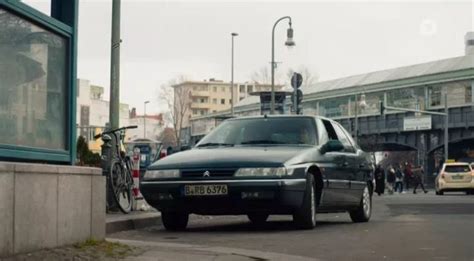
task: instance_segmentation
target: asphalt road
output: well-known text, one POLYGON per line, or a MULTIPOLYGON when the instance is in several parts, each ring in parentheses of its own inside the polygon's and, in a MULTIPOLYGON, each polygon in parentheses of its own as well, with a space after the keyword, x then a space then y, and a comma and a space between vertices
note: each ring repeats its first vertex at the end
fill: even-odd
MULTIPOLYGON (((245 216, 192 216, 188 230, 184 232, 166 232, 162 226, 157 226, 139 230, 127 231, 109 235, 110 238, 132 240, 136 243, 153 243, 159 249, 174 249, 178 255, 199 245, 201 250, 206 248, 224 253, 240 253, 248 259, 225 259, 229 260, 263 260, 267 259, 294 260, 306 258, 324 260, 467 260, 474 261, 474 197, 459 193, 436 196, 432 191, 428 194, 401 194, 380 196, 374 196, 374 212, 370 222, 357 224, 351 222, 347 213, 318 215, 318 226, 313 230, 298 230, 293 226, 290 216, 271 216, 268 223, 262 227, 253 227, 245 216)), ((191 255, 181 257, 168 252, 169 259, 185 259, 194 260, 191 255)))

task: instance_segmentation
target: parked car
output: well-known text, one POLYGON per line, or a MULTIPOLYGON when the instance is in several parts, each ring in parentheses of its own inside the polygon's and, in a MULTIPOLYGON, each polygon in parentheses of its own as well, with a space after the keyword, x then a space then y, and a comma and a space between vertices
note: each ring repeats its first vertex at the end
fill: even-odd
POLYGON ((181 230, 187 227, 189 213, 207 215, 246 214, 252 223, 259 224, 265 222, 270 214, 292 214, 294 222, 301 228, 310 229, 316 226, 316 213, 341 212, 349 212, 351 219, 355 222, 368 222, 372 214, 373 163, 370 155, 362 151, 349 134, 339 123, 322 117, 300 116, 286 116, 259 116, 228 119, 201 140, 193 149, 171 155, 153 164, 147 171, 141 184, 141 191, 148 203, 162 212, 162 221, 167 230, 181 230))
POLYGON ((466 163, 459 162, 457 163, 447 163, 443 164, 442 168, 439 174, 435 180, 435 187, 437 195, 442 195, 445 193, 443 192, 462 191, 468 194, 474 192, 474 173, 470 164, 466 163))

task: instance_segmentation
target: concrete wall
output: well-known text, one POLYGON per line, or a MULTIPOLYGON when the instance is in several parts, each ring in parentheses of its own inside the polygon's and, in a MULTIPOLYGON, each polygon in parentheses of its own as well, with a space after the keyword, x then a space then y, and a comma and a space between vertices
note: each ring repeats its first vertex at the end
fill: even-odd
POLYGON ((20 163, 0 162, 0 257, 45 248, 54 247, 83 241, 89 238, 101 239, 105 238, 105 179, 101 173, 101 169, 95 168, 20 163))

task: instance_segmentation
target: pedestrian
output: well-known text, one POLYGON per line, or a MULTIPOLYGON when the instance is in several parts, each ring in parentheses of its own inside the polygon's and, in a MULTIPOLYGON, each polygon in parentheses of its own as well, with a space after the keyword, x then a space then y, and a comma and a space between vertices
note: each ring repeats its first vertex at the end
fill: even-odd
POLYGON ((409 189, 410 184, 412 180, 413 176, 412 168, 410 163, 406 162, 405 163, 404 173, 405 185, 406 191, 410 190, 409 189))
POLYGON ((388 189, 389 194, 393 194, 395 187, 396 175, 395 170, 391 164, 388 169, 387 177, 388 189))
POLYGON ((378 164, 375 170, 374 174, 375 178, 376 186, 375 192, 380 196, 382 194, 384 194, 385 186, 385 174, 383 169, 380 164, 378 164))
POLYGON ((425 194, 429 192, 424 188, 423 181, 423 179, 424 171, 422 166, 421 166, 415 171, 414 172, 413 179, 414 183, 414 187, 413 194, 414 194, 418 193, 416 191, 418 187, 419 186, 420 186, 422 190, 423 190, 425 194))
POLYGON ((404 192, 403 191, 403 187, 404 175, 402 170, 402 166, 401 164, 396 168, 395 173, 395 191, 397 191, 400 193, 404 192))

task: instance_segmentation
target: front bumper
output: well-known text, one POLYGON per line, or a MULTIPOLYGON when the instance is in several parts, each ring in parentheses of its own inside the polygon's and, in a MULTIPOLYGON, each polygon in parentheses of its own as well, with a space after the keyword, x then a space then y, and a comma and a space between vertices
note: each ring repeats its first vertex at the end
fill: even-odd
POLYGON ((290 214, 302 204, 306 183, 306 179, 257 179, 239 180, 193 180, 185 181, 181 180, 177 181, 143 181, 140 185, 141 192, 148 203, 154 207, 161 211, 181 211, 198 214, 209 215, 245 214, 255 212, 266 212, 272 214, 290 214), (227 185, 228 191, 228 195, 216 196, 184 196, 184 185, 200 185, 202 184, 223 184, 227 185))

